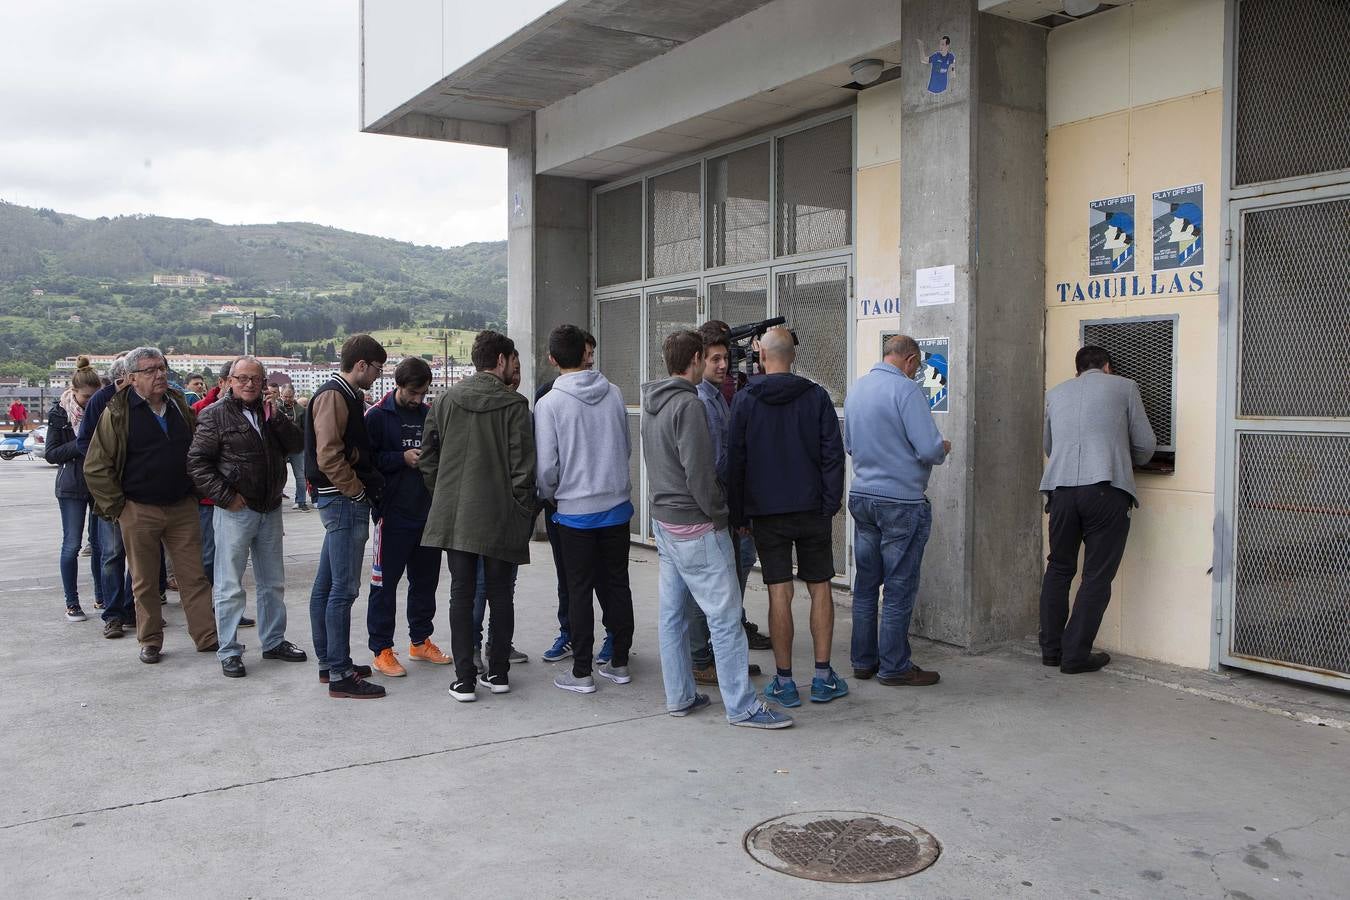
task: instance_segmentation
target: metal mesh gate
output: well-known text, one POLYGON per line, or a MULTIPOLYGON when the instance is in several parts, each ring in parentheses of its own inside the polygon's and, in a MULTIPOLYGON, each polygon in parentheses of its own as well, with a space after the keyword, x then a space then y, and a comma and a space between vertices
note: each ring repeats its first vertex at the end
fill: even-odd
POLYGON ((1350 24, 1350 4, 1344 0, 1242 0, 1238 5, 1238 73, 1234 151, 1237 184, 1250 184, 1350 168, 1350 24))
POLYGON ((828 391, 835 406, 842 407, 846 393, 848 351, 846 330, 837 325, 847 314, 847 266, 837 265, 779 274, 778 279, 777 314, 786 317, 788 325, 798 331, 800 337, 807 338, 797 349, 795 372, 819 383, 828 391))
POLYGON ((769 220, 769 143, 763 143, 708 160, 707 166, 707 196, 706 231, 708 239, 706 264, 709 268, 763 262, 769 258, 770 225, 769 220))
POLYGON ((1232 653, 1327 672, 1350 672, 1350 436, 1277 433, 1248 433, 1240 436, 1235 571, 1237 594, 1232 639, 1232 653))
POLYGON ((1350 390, 1346 389, 1350 365, 1350 227, 1350 198, 1333 201, 1259 210, 1245 214, 1241 330, 1240 414, 1244 416, 1303 417, 1350 417, 1350 390))
POLYGON ((701 241, 700 166, 695 164, 648 179, 648 218, 647 277, 652 278, 674 275, 698 270, 701 265, 701 241))
POLYGON ((776 184, 778 209, 776 251, 779 256, 826 250, 848 245, 851 241, 853 166, 852 119, 842 119, 779 138, 777 144, 777 165, 776 184))
POLYGON ((1112 369, 1117 375, 1134 380, 1138 385, 1148 419, 1158 443, 1158 451, 1174 452, 1175 404, 1176 316, 1156 317, 1084 321, 1081 325, 1081 344, 1103 347, 1112 354, 1112 369))
POLYGON ((643 197, 641 183, 597 195, 596 205, 596 280, 598 285, 619 284, 642 279, 642 213, 643 197))

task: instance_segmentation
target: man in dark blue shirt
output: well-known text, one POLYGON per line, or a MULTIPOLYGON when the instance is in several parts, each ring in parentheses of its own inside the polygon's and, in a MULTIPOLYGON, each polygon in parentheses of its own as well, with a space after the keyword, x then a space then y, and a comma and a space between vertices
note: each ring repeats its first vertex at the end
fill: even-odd
POLYGON ((950 51, 950 40, 947 35, 943 35, 940 42, 938 51, 930 55, 926 52, 920 39, 918 42, 924 63, 930 67, 930 75, 926 91, 936 94, 943 93, 947 88, 949 75, 954 69, 954 55, 950 51))

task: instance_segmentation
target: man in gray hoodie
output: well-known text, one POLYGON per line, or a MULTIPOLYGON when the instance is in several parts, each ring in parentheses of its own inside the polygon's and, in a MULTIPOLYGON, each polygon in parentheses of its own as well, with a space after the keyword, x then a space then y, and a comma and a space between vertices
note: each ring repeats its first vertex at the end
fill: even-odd
POLYGON ((756 699, 748 674, 748 647, 741 621, 741 597, 729 532, 727 501, 718 483, 710 434, 696 387, 704 375, 703 338, 695 331, 676 331, 663 341, 663 358, 671 378, 642 385, 642 444, 651 491, 651 512, 659 556, 659 636, 667 709, 672 716, 684 716, 710 703, 707 695, 696 693, 692 665, 688 651, 688 600, 690 596, 705 613, 712 638, 719 687, 730 724, 762 728, 784 728, 793 724, 790 716, 767 708, 756 699))
POLYGON ((626 414, 621 392, 598 371, 584 368, 587 333, 576 325, 561 325, 549 337, 549 360, 561 371, 551 390, 537 401, 535 411, 537 482, 540 497, 557 506, 551 520, 558 526, 568 592, 568 615, 573 654, 572 671, 558 674, 554 686, 577 693, 594 693, 596 688, 592 673, 594 635, 593 594, 601 597, 606 625, 613 635, 613 657, 596 668, 600 675, 618 684, 629 684, 628 657, 634 629, 632 599, 628 576, 629 523, 634 513, 629 473, 630 448, 626 414))

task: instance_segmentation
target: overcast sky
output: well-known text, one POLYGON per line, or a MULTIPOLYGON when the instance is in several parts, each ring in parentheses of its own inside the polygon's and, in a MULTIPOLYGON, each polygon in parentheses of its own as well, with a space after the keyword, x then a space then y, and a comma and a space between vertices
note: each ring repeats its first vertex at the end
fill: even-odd
POLYGON ((0 0, 0 199, 92 217, 136 213, 208 218, 228 224, 302 220, 425 244, 446 246, 505 237, 505 150, 359 133, 357 122, 357 0, 231 0, 219 3, 148 0, 45 0, 35 3, 0 0))

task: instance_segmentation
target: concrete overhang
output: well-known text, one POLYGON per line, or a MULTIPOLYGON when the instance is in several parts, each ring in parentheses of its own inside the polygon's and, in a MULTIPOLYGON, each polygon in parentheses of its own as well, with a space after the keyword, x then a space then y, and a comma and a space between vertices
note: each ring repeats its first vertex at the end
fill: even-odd
POLYGON ((1110 0, 1094 3, 1089 0, 1076 4, 1062 0, 979 0, 979 11, 1051 28, 1070 23, 1124 4, 1127 0, 1110 0))
POLYGON ((570 0, 560 3, 543 0, 511 0, 496 7, 466 0, 364 0, 361 6, 361 123, 362 131, 505 147, 506 124, 670 51, 765 4, 768 0, 570 0))

